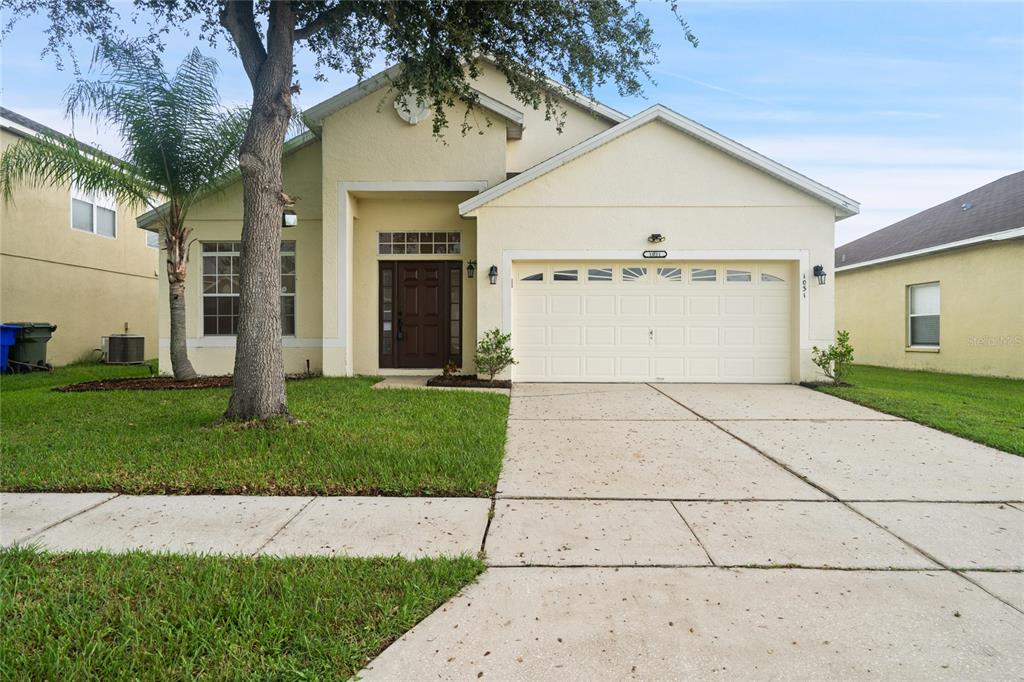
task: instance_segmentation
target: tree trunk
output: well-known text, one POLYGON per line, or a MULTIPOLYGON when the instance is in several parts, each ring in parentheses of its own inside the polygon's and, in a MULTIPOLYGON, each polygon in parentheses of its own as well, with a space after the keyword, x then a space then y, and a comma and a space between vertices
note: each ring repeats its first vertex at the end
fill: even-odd
POLYGON ((271 3, 265 52, 260 41, 253 43, 254 27, 249 25, 251 14, 243 15, 247 3, 229 3, 221 16, 239 47, 239 52, 253 86, 253 100, 250 119, 239 157, 243 189, 243 220, 240 257, 240 305, 232 392, 225 417, 234 420, 259 420, 288 415, 281 336, 280 298, 281 284, 280 242, 282 212, 285 204, 281 164, 284 139, 292 115, 291 84, 293 65, 294 19, 288 2, 271 3))
POLYGON ((185 282, 187 267, 188 230, 178 228, 167 230, 165 234, 165 245, 167 252, 167 274, 169 286, 170 324, 170 355, 173 375, 176 380, 194 379, 197 375, 188 357, 186 337, 186 314, 185 282))

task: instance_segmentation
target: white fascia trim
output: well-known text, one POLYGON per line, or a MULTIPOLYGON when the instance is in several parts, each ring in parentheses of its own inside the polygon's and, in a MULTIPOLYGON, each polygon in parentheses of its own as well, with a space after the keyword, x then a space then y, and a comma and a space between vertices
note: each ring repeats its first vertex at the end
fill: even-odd
POLYGON ((400 72, 400 65, 394 65, 317 104, 305 111, 305 116, 313 121, 319 122, 331 114, 357 101, 389 84, 400 72))
POLYGON ((523 112, 516 109, 474 88, 478 98, 478 102, 480 106, 498 115, 519 126, 524 126, 525 118, 523 112))
MULTIPOLYGON (((305 112, 306 117, 315 122, 321 122, 330 115, 389 85, 400 72, 400 66, 395 65, 366 79, 328 99, 313 106, 305 112)), ((518 125, 522 126, 524 122, 524 113, 476 89, 472 88, 478 99, 478 105, 518 125)))
MULTIPOLYGON (((308 130, 284 142, 283 157, 286 157, 316 141, 319 137, 312 131, 308 130)), ((167 202, 136 217, 136 224, 138 228, 150 231, 159 231, 159 225, 154 226, 158 221, 160 212, 166 211, 169 204, 167 202)), ((241 175, 238 170, 234 170, 217 179, 218 185, 217 189, 210 190, 202 195, 204 196, 223 189, 237 181, 241 181, 241 175)))
POLYGON ((39 135, 40 133, 4 117, 0 116, 0 127, 9 129, 13 132, 16 132, 26 136, 34 137, 39 135))
POLYGON ((502 267, 499 275, 502 303, 502 333, 511 333, 513 312, 512 297, 513 265, 515 261, 543 261, 574 260, 655 262, 671 260, 706 260, 784 261, 797 262, 799 269, 799 281, 796 286, 799 299, 799 348, 803 350, 811 349, 809 315, 808 281, 810 258, 808 250, 668 250, 665 259, 642 259, 642 253, 634 250, 502 250, 502 267))
POLYGON ((1018 228, 979 236, 894 255, 834 268, 836 272, 840 272, 891 262, 903 260, 993 241, 999 241, 1024 237, 1024 226, 1018 228))
POLYGON ((650 122, 661 121, 738 159, 834 207, 840 219, 859 213, 859 203, 704 126, 663 106, 658 104, 613 127, 594 136, 540 163, 483 193, 460 204, 459 208, 461 215, 466 215, 495 199, 604 145, 650 122))

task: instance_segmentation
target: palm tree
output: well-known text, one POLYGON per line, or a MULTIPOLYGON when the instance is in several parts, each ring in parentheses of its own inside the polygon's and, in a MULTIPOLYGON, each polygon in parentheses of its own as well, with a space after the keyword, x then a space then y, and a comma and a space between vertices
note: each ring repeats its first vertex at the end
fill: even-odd
POLYGON ((222 107, 216 87, 217 63, 194 49, 171 76, 165 72, 157 53, 138 44, 109 45, 98 51, 93 65, 100 77, 94 80, 79 78, 68 90, 65 98, 68 115, 80 114, 117 129, 125 145, 123 162, 68 137, 39 136, 26 138, 9 147, 0 159, 0 191, 6 201, 13 202, 14 188, 19 183, 54 186, 73 185, 83 191, 110 195, 121 204, 154 210, 161 228, 162 248, 166 253, 170 314, 170 351, 173 374, 179 380, 197 376, 187 355, 185 319, 185 286, 191 230, 186 224, 187 213, 197 200, 225 186, 233 170, 237 174, 237 156, 248 122, 248 110, 222 107))

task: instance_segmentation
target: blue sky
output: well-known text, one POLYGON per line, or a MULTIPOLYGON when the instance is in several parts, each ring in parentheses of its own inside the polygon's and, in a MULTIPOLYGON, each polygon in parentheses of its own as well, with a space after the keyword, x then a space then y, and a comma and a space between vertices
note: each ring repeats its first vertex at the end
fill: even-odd
MULTIPOLYGON (((600 100, 631 115, 658 101, 862 202, 862 215, 838 223, 837 242, 842 243, 1024 167, 1024 4, 969 2, 858 3, 844 2, 756 3, 734 2, 681 3, 683 12, 702 42, 697 50, 686 44, 665 3, 641 4, 652 21, 662 50, 645 98, 621 99, 610 86, 597 93, 600 100)), ((60 102, 72 74, 57 70, 52 58, 38 58, 44 44, 42 19, 24 20, 0 48, 0 98, 5 106, 67 133, 71 130, 60 102)), ((299 54, 300 103, 304 109, 354 83, 350 74, 332 74, 325 84, 313 81, 309 55, 299 54)), ((249 86, 238 62, 221 43, 219 51, 200 45, 219 58, 222 69, 222 95, 227 102, 247 102, 249 86)), ((78 125, 77 136, 116 152, 119 142, 107 132, 78 125)), ((174 64, 198 39, 195 33, 177 38, 168 50, 167 63, 174 64)), ((91 49, 82 42, 78 53, 87 62, 91 49)))

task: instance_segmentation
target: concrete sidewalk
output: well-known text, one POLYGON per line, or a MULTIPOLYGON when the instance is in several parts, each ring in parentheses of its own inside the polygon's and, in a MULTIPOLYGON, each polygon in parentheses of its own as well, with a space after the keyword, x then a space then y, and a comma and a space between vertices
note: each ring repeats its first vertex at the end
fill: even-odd
POLYGON ((118 552, 137 550, 180 553, 207 553, 233 555, 405 556, 409 558, 465 554, 476 555, 480 550, 491 500, 475 498, 201 496, 132 496, 107 493, 66 494, 48 493, 0 493, 0 546, 31 545, 56 551, 95 550, 118 552))

